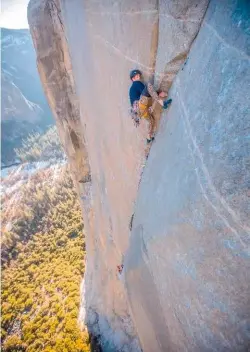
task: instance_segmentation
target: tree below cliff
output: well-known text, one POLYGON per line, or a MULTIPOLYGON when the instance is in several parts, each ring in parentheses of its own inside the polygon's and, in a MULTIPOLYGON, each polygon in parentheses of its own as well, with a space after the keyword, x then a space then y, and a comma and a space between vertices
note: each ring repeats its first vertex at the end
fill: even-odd
MULTIPOLYGON (((80 331, 77 322, 80 298, 80 283, 84 274, 84 266, 85 246, 83 232, 83 226, 80 208, 67 165, 58 168, 54 167, 39 171, 30 177, 18 190, 18 200, 15 202, 12 217, 8 212, 11 205, 9 194, 3 195, 3 217, 2 256, 4 267, 2 275, 2 351, 57 352, 89 351, 88 335, 80 331)), ((19 180, 15 180, 16 185, 19 180)))

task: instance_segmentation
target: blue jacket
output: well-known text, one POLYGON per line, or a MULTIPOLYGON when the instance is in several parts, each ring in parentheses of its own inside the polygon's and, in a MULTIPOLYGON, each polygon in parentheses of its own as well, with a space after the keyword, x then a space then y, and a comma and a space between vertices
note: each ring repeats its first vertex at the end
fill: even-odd
POLYGON ((134 101, 138 101, 143 92, 146 87, 141 81, 133 81, 133 82, 130 88, 129 93, 130 101, 132 107, 134 102, 134 101))

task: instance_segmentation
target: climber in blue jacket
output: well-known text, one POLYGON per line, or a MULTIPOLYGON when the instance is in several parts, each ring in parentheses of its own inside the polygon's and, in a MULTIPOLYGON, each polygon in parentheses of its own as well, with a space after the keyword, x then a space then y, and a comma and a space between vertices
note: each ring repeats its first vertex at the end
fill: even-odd
POLYGON ((129 94, 131 106, 131 115, 135 123, 136 127, 138 126, 141 118, 146 119, 149 123, 149 131, 147 141, 148 144, 154 140, 155 119, 152 113, 152 105, 150 99, 150 97, 161 105, 165 110, 171 103, 173 99, 164 100, 160 99, 166 97, 166 93, 160 92, 158 95, 150 81, 146 85, 142 81, 142 73, 139 69, 135 69, 130 72, 130 79, 132 80, 132 84, 129 91, 129 94))

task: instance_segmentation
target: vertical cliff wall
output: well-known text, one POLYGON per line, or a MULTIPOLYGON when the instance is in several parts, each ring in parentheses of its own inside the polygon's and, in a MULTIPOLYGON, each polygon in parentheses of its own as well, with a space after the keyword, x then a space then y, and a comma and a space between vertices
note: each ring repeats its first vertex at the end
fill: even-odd
POLYGON ((69 159, 76 186, 80 194, 80 188, 79 181, 84 180, 90 180, 90 172, 86 147, 86 144, 82 127, 80 123, 80 112, 79 101, 75 92, 75 87, 68 47, 61 16, 60 5, 58 1, 33 1, 29 6, 28 18, 32 36, 37 55, 37 64, 41 80, 48 100, 54 116, 55 117, 60 138, 69 159))
POLYGON ((156 142, 152 147, 144 172, 137 199, 132 235, 125 262, 125 283, 134 318, 144 351, 247 351, 249 347, 249 281, 249 233, 250 229, 249 206, 249 153, 250 149, 249 140, 249 82, 249 23, 250 6, 244 1, 211 1, 198 35, 192 47, 186 64, 178 74, 171 89, 172 105, 166 116, 163 116, 156 142), (148 332, 154 331, 154 339, 148 332))
POLYGON ((249 94, 247 75, 249 56, 247 52, 249 6, 241 1, 210 2, 208 9, 208 1, 134 1, 32 0, 29 6, 29 21, 38 57, 38 67, 76 180, 88 180, 87 184, 77 182, 83 206, 87 231, 87 271, 85 277, 85 298, 83 302, 86 322, 90 331, 101 338, 105 351, 172 351, 221 350, 246 345, 247 314, 242 311, 247 302, 246 237, 248 228, 247 197, 247 140, 246 98, 249 94), (174 83, 170 93, 174 100, 172 107, 163 115, 159 130, 139 186, 145 160, 145 143, 146 127, 143 122, 136 130, 129 116, 128 88, 130 84, 127 73, 134 67, 142 69, 146 78, 155 73, 155 84, 166 90, 174 83), (117 277, 117 266, 124 261, 125 265, 122 280, 117 277), (130 237, 129 223, 135 210, 132 233, 130 237))

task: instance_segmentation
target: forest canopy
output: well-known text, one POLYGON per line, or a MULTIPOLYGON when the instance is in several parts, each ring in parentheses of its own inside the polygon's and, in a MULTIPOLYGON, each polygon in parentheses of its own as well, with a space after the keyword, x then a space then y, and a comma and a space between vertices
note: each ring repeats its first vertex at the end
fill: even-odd
MULTIPOLYGON (((2 197, 3 214, 2 241, 2 351, 7 352, 23 351, 30 352, 84 352, 90 350, 88 333, 80 331, 77 321, 80 299, 80 284, 84 274, 84 259, 85 251, 84 232, 81 212, 77 196, 70 177, 68 167, 64 165, 59 167, 52 167, 38 171, 29 177, 15 192, 15 203, 8 192, 2 197), (12 216, 10 216, 10 206, 12 210, 12 216)), ((15 186, 19 180, 15 179, 15 186)))

